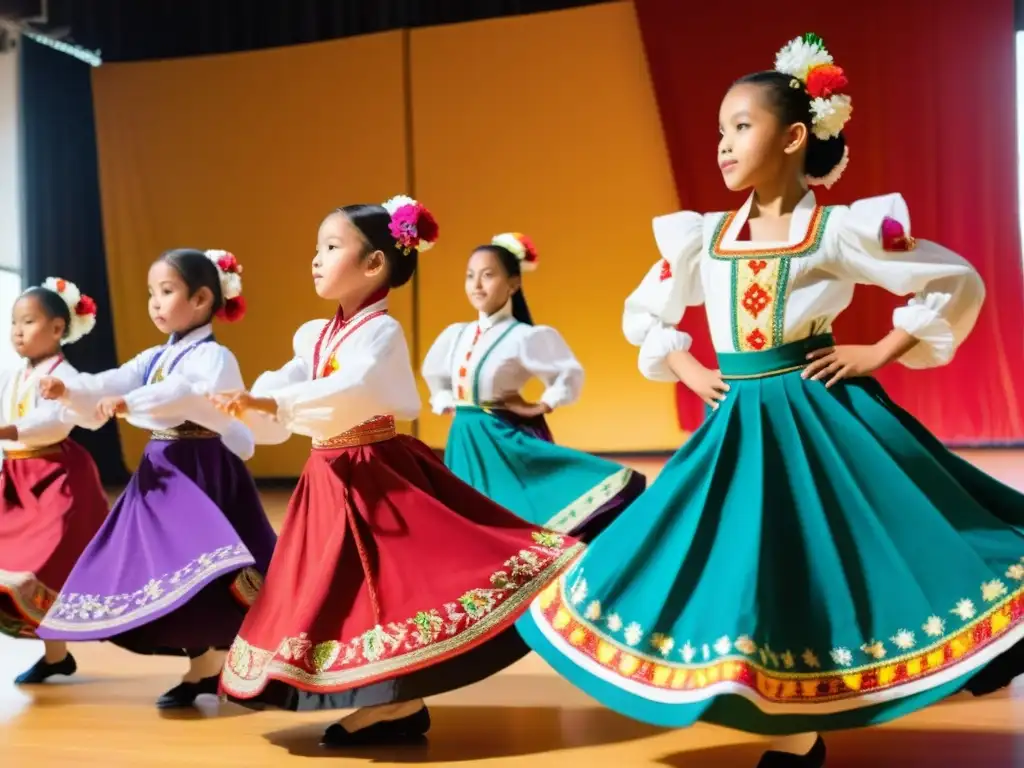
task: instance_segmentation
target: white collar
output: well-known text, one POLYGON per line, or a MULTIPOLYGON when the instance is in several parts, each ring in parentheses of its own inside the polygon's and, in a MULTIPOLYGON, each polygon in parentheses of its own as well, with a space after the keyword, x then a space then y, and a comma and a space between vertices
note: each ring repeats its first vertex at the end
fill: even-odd
POLYGON ((363 307, 351 316, 343 321, 345 325, 349 325, 355 320, 364 316, 379 311, 388 309, 388 297, 386 296, 375 303, 363 307))
POLYGON ((478 321, 478 325, 481 331, 485 331, 489 330, 504 320, 509 319, 512 315, 512 301, 511 298, 499 310, 490 315, 485 315, 483 312, 479 313, 478 321))
POLYGON ((31 379, 37 375, 49 375, 57 367, 57 363, 64 358, 59 354, 44 359, 40 361, 34 366, 30 367, 28 361, 23 359, 18 378, 19 381, 31 379))
POLYGON ((168 346, 187 345, 200 340, 204 339, 212 334, 212 323, 206 324, 194 329, 178 339, 168 346))
POLYGON ((790 226, 787 240, 782 242, 754 241, 737 241, 737 237, 742 231, 748 220, 754 197, 754 193, 750 194, 744 204, 737 212, 722 239, 722 246, 732 250, 758 250, 774 247, 789 247, 800 243, 807 236, 809 227, 817 204, 813 191, 808 190, 798 203, 791 216, 790 226))

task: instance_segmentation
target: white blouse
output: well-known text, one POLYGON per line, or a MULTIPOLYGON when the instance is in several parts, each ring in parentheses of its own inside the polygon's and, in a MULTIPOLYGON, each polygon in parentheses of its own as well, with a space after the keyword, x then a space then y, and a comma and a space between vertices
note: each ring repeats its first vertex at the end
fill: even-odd
POLYGON ((404 335, 400 323, 386 313, 388 303, 386 298, 362 309, 339 326, 332 320, 313 320, 301 326, 293 337, 294 358, 280 369, 262 374, 253 385, 251 395, 272 398, 278 403, 277 418, 249 411, 245 418, 260 444, 282 443, 293 433, 327 441, 374 417, 390 415, 400 420, 412 420, 418 416, 421 405, 404 335), (322 336, 322 347, 314 369, 315 350, 322 336))
POLYGON ((482 315, 473 323, 457 323, 446 328, 431 347, 423 363, 422 374, 430 389, 432 410, 438 415, 460 404, 493 405, 518 392, 531 378, 539 378, 547 387, 539 400, 552 409, 572 403, 579 399, 584 379, 583 369, 560 334, 553 328, 520 323, 512 317, 510 301, 502 309, 490 316, 482 315))
POLYGON ((67 409, 60 402, 44 400, 39 393, 39 381, 47 375, 70 379, 77 375, 76 369, 59 355, 45 360, 30 368, 27 361, 17 368, 0 371, 0 423, 15 425, 18 430, 18 441, 0 441, 0 451, 14 451, 45 447, 56 444, 67 438, 74 425, 74 421, 67 409))
POLYGON ((207 398, 209 394, 244 390, 245 386, 236 358, 230 350, 212 339, 212 325, 205 325, 168 344, 148 349, 117 368, 97 374, 81 374, 66 382, 66 393, 63 400, 80 426, 96 430, 104 423, 94 413, 98 403, 103 397, 123 396, 128 409, 125 419, 134 426, 147 430, 170 430, 187 421, 218 433, 227 448, 244 460, 251 458, 255 447, 253 435, 242 422, 224 414, 207 398))
POLYGON ((946 365, 975 324, 986 294, 982 280, 967 261, 936 243, 920 240, 907 251, 887 251, 882 247, 881 228, 885 217, 899 221, 909 239, 910 217, 902 196, 895 194, 861 200, 849 206, 819 207, 810 191, 792 213, 789 239, 783 243, 737 241, 749 214, 752 196, 738 212, 705 214, 679 212, 656 218, 652 224, 661 258, 625 302, 622 330, 631 344, 640 347, 639 368, 646 377, 658 381, 676 381, 665 360, 670 352, 688 350, 692 338, 676 329, 687 308, 704 304, 714 346, 717 352, 757 351, 831 331, 833 320, 850 304, 856 284, 876 285, 899 296, 913 296, 906 305, 895 310, 892 324, 920 340, 899 362, 914 369, 946 365))

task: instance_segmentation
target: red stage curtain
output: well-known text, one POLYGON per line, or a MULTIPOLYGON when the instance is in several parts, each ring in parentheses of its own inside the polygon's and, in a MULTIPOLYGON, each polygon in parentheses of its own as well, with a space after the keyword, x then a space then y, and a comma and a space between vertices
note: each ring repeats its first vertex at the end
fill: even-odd
MULTIPOLYGON (((976 328, 951 365, 921 373, 894 364, 879 374, 890 395, 949 444, 992 444, 1024 440, 1024 419, 1017 385, 1024 380, 1024 294, 1017 194, 1017 170, 1014 0, 959 2, 928 0, 864 0, 858 4, 769 5, 749 1, 693 4, 672 0, 634 0, 682 208, 707 211, 733 209, 742 201, 726 191, 715 163, 718 104, 731 82, 745 73, 772 67, 776 50, 788 40, 809 30, 820 34, 850 78, 855 113, 847 131, 852 161, 844 179, 829 192, 816 190, 824 203, 842 203, 883 193, 902 192, 909 205, 914 235, 944 244, 972 261, 987 285, 987 301, 976 328)), ((862 287, 835 330, 843 343, 876 341, 891 328, 891 309, 901 302, 877 289, 862 287)), ((691 312, 682 326, 695 337, 694 353, 707 364, 714 360, 702 312, 691 312)), ((680 385, 678 402, 681 425, 690 430, 700 421, 703 405, 680 385)))

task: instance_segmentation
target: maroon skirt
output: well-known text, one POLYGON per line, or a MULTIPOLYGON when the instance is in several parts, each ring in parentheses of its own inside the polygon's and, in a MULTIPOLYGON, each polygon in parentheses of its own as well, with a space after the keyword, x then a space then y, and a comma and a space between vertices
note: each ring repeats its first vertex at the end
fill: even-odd
POLYGON ((108 513, 108 501, 92 458, 88 452, 69 438, 58 444, 44 448, 5 453, 0 471, 0 633, 16 637, 36 637, 36 630, 79 557, 101 526, 108 513))
POLYGON ((296 489, 259 598, 249 612, 228 655, 222 677, 222 690, 234 699, 255 700, 269 687, 264 703, 295 709, 356 706, 440 692, 487 677, 522 654, 508 651, 514 623, 532 599, 581 552, 574 540, 528 524, 454 477, 428 447, 409 436, 397 435, 367 444, 314 449, 296 489), (380 684, 436 670, 443 665, 451 671, 443 676, 432 674, 429 684, 403 688, 380 684), (296 692, 312 694, 319 704, 303 704, 296 692))

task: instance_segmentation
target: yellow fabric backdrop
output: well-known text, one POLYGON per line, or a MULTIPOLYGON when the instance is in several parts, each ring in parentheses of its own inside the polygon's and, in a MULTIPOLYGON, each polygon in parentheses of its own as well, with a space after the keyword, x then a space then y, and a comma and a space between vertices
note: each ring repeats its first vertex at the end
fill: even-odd
MULTIPOLYGON (((679 445, 672 388, 643 381, 619 328, 622 300, 656 256, 649 218, 674 207, 675 193, 632 4, 623 2, 570 11, 412 31, 411 36, 414 193, 435 211, 441 224, 442 242, 421 260, 418 316, 413 316, 412 290, 405 287, 394 296, 393 312, 423 354, 446 324, 473 317, 463 292, 463 269, 471 247, 500 230, 528 231, 541 248, 541 270, 527 277, 527 295, 537 320, 560 329, 588 371, 582 402, 553 416, 558 442, 593 451, 659 450, 679 445)), ((146 271, 161 250, 181 246, 230 248, 242 260, 249 315, 238 325, 217 325, 218 337, 236 353, 247 381, 289 359, 292 333, 302 322, 334 311, 314 296, 308 274, 318 222, 334 206, 378 200, 409 189, 402 31, 319 44, 232 55, 104 66, 93 73, 105 233, 118 355, 125 359, 162 340, 146 315, 146 271)), ((308 451, 308 442, 297 437, 282 447, 260 447, 249 466, 257 477, 296 476, 308 451)), ((419 435, 433 446, 443 445, 448 425, 424 409, 419 435)), ((126 461, 134 467, 148 435, 122 424, 126 461)))
MULTIPOLYGON (((166 249, 179 246, 231 249, 244 265, 243 284, 249 312, 241 323, 214 325, 218 338, 237 354, 246 382, 290 360, 292 334, 305 320, 333 315, 334 308, 315 297, 309 271, 321 218, 334 207, 355 202, 380 201, 407 188, 401 33, 396 32, 335 42, 243 54, 103 66, 94 72, 94 90, 105 237, 118 357, 125 359, 162 340, 148 319, 146 277, 150 262, 166 249)), ((308 441, 295 437, 283 446, 261 447, 249 465, 255 476, 296 476, 308 454, 308 441)), ((121 429, 127 463, 134 467, 148 435, 125 424, 121 429)), ((393 313, 409 331, 412 324, 412 291, 407 287, 394 296, 393 313)))
MULTIPOLYGON (((616 3, 567 11, 416 30, 411 44, 417 194, 435 210, 443 226, 444 249, 424 263, 420 278, 421 301, 417 328, 424 352, 448 323, 474 318, 464 292, 465 265, 472 248, 499 232, 514 230, 529 234, 541 252, 539 270, 525 276, 524 285, 534 321, 558 328, 581 361, 587 374, 581 402, 551 415, 552 430, 558 442, 591 451, 635 451, 674 448, 680 444, 672 387, 647 381, 638 373, 636 352, 621 335, 622 302, 657 257, 650 224, 652 216, 674 209, 677 198, 632 3, 616 3)), ((448 422, 425 411, 420 435, 430 445, 444 445, 448 422)))

